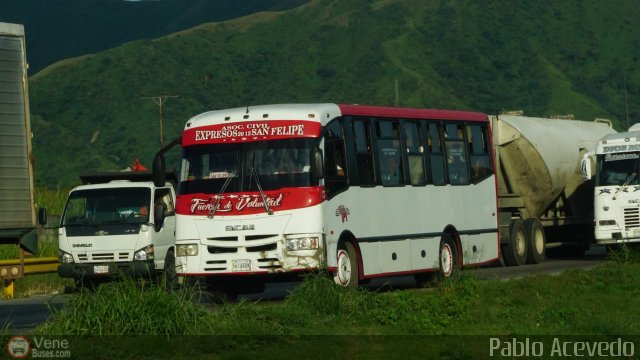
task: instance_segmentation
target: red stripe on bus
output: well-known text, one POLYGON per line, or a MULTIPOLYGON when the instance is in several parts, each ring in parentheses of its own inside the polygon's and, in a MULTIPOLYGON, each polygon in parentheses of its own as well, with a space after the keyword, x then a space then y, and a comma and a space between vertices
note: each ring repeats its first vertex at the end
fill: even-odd
MULTIPOLYGON (((214 214, 218 216, 227 215, 244 215, 264 213, 266 209, 260 192, 243 192, 241 193, 225 193, 219 199, 217 195, 199 193, 195 194, 177 195, 177 202, 176 213, 183 215, 194 215, 199 216, 208 215, 218 202, 218 208, 214 214)), ((268 207, 275 212, 304 208, 313 206, 321 203, 324 199, 324 191, 323 187, 317 186, 318 187, 284 188, 277 190, 264 192, 265 197, 268 207)))
POLYGON ((477 121, 484 122, 488 122, 488 118, 486 114, 478 112, 473 112, 450 110, 426 109, 402 108, 392 107, 370 106, 339 104, 342 115, 370 116, 402 118, 421 119, 446 120, 477 121))

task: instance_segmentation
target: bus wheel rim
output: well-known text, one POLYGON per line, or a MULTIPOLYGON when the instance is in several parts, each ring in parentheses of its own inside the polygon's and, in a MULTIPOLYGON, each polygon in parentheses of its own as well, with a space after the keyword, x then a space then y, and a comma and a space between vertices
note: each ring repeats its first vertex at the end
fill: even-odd
POLYGON ((452 272, 453 266, 453 258, 452 251, 449 245, 448 244, 444 244, 442 248, 441 255, 442 273, 443 271, 444 276, 450 276, 452 272))
POLYGON ((338 268, 337 272, 338 279, 341 285, 346 286, 349 282, 351 278, 351 264, 348 253, 344 250, 340 250, 338 254, 338 268))

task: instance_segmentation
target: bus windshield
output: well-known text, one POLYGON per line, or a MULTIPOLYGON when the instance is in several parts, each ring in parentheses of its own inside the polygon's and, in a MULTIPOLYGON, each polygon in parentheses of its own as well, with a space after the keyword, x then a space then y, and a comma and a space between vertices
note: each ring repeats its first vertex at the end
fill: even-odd
POLYGON ((318 180, 314 181, 310 171, 310 155, 312 147, 317 147, 318 139, 302 138, 232 144, 215 144, 185 147, 184 152, 181 179, 179 189, 179 194, 190 194, 201 193, 210 194, 225 193, 259 191, 256 181, 256 175, 263 190, 275 190, 288 187, 301 187, 318 186, 318 180))
POLYGON ((598 166, 599 172, 597 178, 597 186, 611 186, 627 184, 628 185, 638 185, 639 183, 638 169, 639 163, 640 153, 635 152, 631 153, 606 154, 598 156, 598 166))

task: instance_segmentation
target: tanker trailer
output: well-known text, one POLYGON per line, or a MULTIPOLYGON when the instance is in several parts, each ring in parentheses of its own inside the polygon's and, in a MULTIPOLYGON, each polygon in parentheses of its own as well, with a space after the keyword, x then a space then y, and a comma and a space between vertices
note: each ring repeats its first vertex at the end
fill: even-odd
POLYGON ((496 161, 498 194, 498 216, 502 257, 506 266, 515 266, 527 263, 538 263, 543 260, 547 249, 556 249, 575 254, 585 253, 593 239, 593 179, 584 182, 580 169, 580 163, 585 153, 593 150, 598 139, 614 131, 609 123, 598 121, 591 122, 574 120, 540 118, 508 115, 491 116, 496 161))

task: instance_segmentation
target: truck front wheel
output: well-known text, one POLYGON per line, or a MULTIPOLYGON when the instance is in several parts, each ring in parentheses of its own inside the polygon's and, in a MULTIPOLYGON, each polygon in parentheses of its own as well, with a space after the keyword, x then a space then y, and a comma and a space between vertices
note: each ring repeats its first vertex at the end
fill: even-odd
POLYGON ((166 290, 170 291, 175 289, 177 286, 177 280, 174 250, 169 250, 166 255, 165 258, 164 270, 162 276, 162 282, 166 290))

